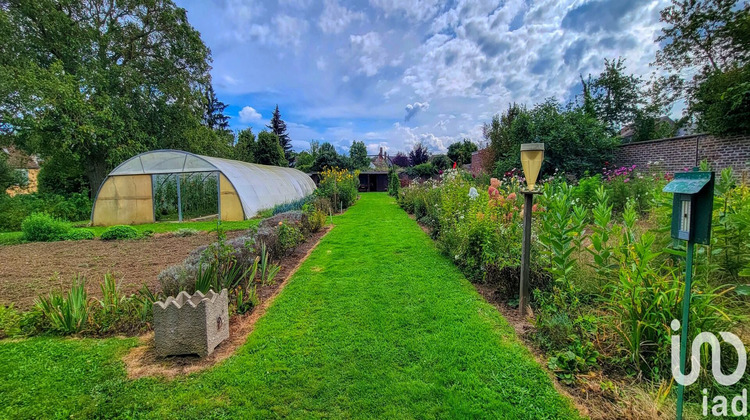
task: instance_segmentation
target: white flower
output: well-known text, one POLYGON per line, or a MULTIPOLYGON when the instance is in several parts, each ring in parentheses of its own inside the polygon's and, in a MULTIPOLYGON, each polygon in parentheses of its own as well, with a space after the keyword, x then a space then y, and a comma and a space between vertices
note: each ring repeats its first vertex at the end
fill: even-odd
POLYGON ((478 196, 479 195, 475 187, 471 187, 468 194, 470 199, 476 199, 478 196))

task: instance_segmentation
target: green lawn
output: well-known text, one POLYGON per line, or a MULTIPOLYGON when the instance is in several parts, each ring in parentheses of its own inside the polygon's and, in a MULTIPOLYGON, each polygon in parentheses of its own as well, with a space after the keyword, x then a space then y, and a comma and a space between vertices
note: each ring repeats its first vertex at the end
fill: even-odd
MULTIPOLYGON (((205 221, 203 222, 164 222, 135 225, 131 225, 140 232, 151 231, 154 233, 162 233, 175 231, 188 228, 197 230, 208 231, 215 230, 217 225, 216 221, 205 221)), ((227 231, 236 230, 244 230, 257 225, 261 219, 251 219, 242 221, 225 221, 221 223, 222 227, 227 231)), ((0 245, 10 245, 23 243, 22 232, 0 232, 0 245)), ((88 229, 93 231, 98 238, 108 227, 95 226, 97 227, 86 227, 82 229, 88 229)))
POLYGON ((0 344, 0 418, 61 417, 194 418, 480 418, 537 419, 578 417, 568 401, 556 392, 551 381, 496 310, 484 301, 451 262, 439 254, 430 238, 386 194, 368 193, 344 215, 334 217, 335 228, 322 241, 258 324, 245 345, 231 358, 211 370, 174 381, 151 379, 128 381, 117 358, 135 344, 135 339, 84 340, 41 338, 0 344))

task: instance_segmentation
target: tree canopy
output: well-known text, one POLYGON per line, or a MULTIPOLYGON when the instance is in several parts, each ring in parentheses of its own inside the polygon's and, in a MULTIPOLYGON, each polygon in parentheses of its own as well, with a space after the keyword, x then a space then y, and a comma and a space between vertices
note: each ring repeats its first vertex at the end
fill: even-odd
POLYGON ((365 145, 363 141, 353 141, 349 152, 352 166, 356 169, 364 169, 368 168, 370 164, 370 160, 367 156, 367 150, 365 145))
MULTIPOLYGON (((447 156, 451 161, 451 163, 454 162, 458 165, 470 164, 472 154, 478 150, 477 146, 472 142, 468 139, 464 139, 463 141, 454 143, 448 146, 447 156)), ((444 169, 443 167, 438 169, 444 169)))
POLYGON ((420 164, 425 163, 429 160, 430 154, 426 147, 421 143, 416 143, 413 147, 409 154, 409 162, 410 166, 415 166, 420 164))
POLYGON ((274 133, 264 130, 259 133, 257 137, 257 142, 254 148, 253 153, 254 162, 259 164, 277 166, 289 166, 284 156, 283 150, 279 142, 278 137, 274 133))
MULTIPOLYGON (((673 72, 676 79, 681 81, 681 74, 693 74, 692 80, 688 81, 684 94, 687 100, 689 116, 695 116, 700 130, 722 135, 750 133, 750 126, 747 122, 750 111, 750 72, 748 61, 750 57, 750 4, 744 1, 732 0, 673 0, 672 5, 661 11, 661 21, 665 24, 657 41, 663 47, 657 52, 656 62, 661 68, 673 72)), ((682 84, 674 83, 679 88, 682 84)))
POLYGON ((89 0, 84 2, 44 0, 9 0, 0 2, 0 115, 0 126, 15 144, 46 159, 65 159, 84 169, 89 184, 94 191, 112 167, 140 152, 158 148, 177 148, 208 155, 223 156, 230 154, 230 136, 221 136, 203 123, 207 104, 204 98, 210 87, 210 53, 197 32, 188 22, 185 10, 176 6, 172 0, 137 0, 127 1, 89 0))

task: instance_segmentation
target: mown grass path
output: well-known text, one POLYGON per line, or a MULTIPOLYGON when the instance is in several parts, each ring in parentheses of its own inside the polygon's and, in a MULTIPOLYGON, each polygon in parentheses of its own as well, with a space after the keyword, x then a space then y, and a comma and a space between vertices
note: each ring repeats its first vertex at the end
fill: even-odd
POLYGON ((119 417, 184 418, 262 418, 286 416, 296 418, 577 418, 569 402, 556 392, 548 376, 515 337, 509 325, 492 306, 483 301, 452 263, 437 252, 431 239, 385 194, 367 194, 343 216, 335 217, 336 228, 326 236, 257 325, 247 342, 236 355, 209 371, 173 381, 151 379, 127 380, 118 357, 135 343, 135 339, 83 340, 39 338, 0 345, 0 417, 119 417))

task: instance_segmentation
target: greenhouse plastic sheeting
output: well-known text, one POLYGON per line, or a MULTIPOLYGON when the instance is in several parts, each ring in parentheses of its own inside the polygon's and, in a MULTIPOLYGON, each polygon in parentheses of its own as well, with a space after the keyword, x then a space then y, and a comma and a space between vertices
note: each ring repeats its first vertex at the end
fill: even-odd
POLYGON ((221 180, 221 211, 223 220, 235 220, 239 212, 231 207, 236 206, 236 199, 231 196, 235 193, 244 213, 244 218, 251 218, 260 211, 272 208, 276 205, 291 202, 302 198, 312 193, 316 189, 315 184, 309 176, 298 170, 290 168, 262 165, 212 157, 202 156, 178 150, 158 150, 137 155, 121 164, 110 173, 109 177, 162 174, 169 173, 208 172, 217 171, 224 175, 221 180), (228 188, 225 181, 228 181, 232 188, 228 188))

